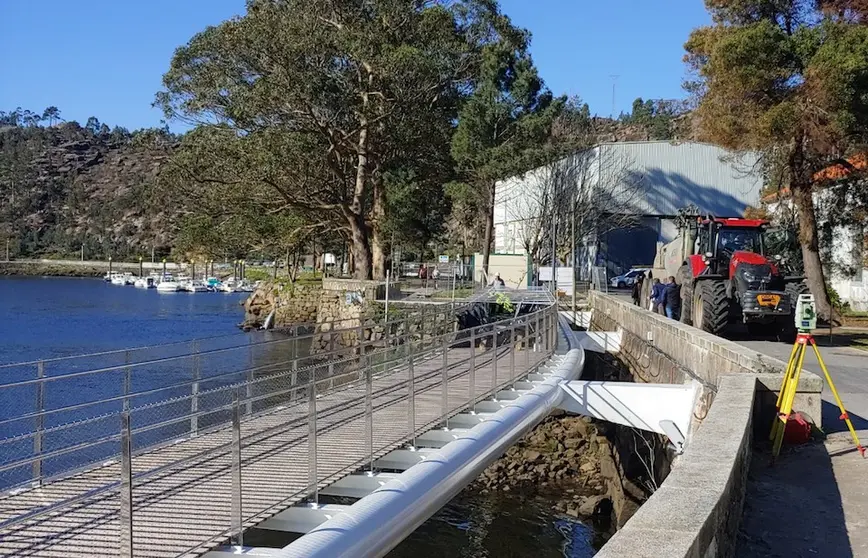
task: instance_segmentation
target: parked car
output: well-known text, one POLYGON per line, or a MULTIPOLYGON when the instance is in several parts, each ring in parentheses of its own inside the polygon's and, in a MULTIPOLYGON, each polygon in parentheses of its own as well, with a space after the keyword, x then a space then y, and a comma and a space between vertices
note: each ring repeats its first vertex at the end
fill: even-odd
POLYGON ((636 278, 641 274, 647 275, 649 270, 646 268, 635 268, 624 274, 614 277, 610 281, 611 287, 622 288, 631 287, 635 282, 636 278))

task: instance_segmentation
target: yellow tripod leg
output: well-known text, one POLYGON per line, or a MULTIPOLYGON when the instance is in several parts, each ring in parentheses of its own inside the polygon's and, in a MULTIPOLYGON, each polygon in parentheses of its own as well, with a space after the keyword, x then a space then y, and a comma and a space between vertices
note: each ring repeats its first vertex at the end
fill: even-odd
POLYGON ((797 340, 794 344, 787 365, 775 406, 775 415, 769 436, 769 440, 774 441, 779 423, 778 417, 785 395, 789 388, 792 377, 795 371, 795 365, 798 358, 797 352, 801 349, 804 349, 804 345, 797 340))
POLYGON ((859 453, 865 458, 865 449, 861 444, 843 403, 840 398, 835 386, 822 358, 815 342, 812 337, 811 344, 829 387, 834 397, 841 414, 839 418, 845 422, 850 432, 859 453))
POLYGON ((797 340, 794 344, 790 355, 785 373, 784 384, 783 382, 776 403, 776 410, 780 409, 782 403, 786 385, 791 376, 794 371, 794 365, 796 361, 797 352, 802 345, 797 340))
POLYGON ((775 435, 772 452, 773 458, 776 458, 779 454, 788 420, 791 413, 803 364, 805 352, 805 347, 803 343, 799 352, 795 371, 787 388, 782 405, 777 417, 779 421, 775 435))

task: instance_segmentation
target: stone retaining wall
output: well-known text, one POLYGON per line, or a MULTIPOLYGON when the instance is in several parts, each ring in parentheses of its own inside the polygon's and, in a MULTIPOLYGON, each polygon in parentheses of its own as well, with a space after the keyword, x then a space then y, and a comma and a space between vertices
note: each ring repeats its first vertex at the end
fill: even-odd
MULTIPOLYGON (((706 405, 710 405, 715 391, 722 378, 730 374, 757 374, 760 381, 758 398, 762 413, 768 413, 776 399, 776 394, 780 389, 786 363, 735 343, 633 305, 629 299, 591 291, 588 299, 593 310, 591 329, 605 331, 622 330, 626 335, 623 344, 629 350, 631 336, 634 344, 652 347, 676 364, 680 372, 673 374, 666 369, 654 372, 652 382, 681 383, 690 375, 705 384, 706 405)), ((811 372, 802 372, 794 407, 810 416, 818 426, 821 420, 821 396, 823 380, 811 372)))
MULTIPOLYGON (((733 557, 744 501, 753 437, 767 434, 774 412, 774 404, 787 364, 737 344, 632 305, 629 300, 591 291, 592 329, 622 332, 622 349, 637 381, 679 383, 693 379, 703 384, 703 399, 684 454, 677 458, 664 482, 623 528, 596 555, 603 558, 636 558, 733 557)), ((795 407, 820 422, 822 380, 814 374, 802 372, 795 407)))
POLYGON ((600 558, 641 558, 726 557, 733 556, 738 529, 741 520, 752 442, 752 412, 758 380, 752 375, 731 374, 720 379, 717 396, 707 416, 664 483, 639 509, 626 525, 613 536, 596 556, 600 558))

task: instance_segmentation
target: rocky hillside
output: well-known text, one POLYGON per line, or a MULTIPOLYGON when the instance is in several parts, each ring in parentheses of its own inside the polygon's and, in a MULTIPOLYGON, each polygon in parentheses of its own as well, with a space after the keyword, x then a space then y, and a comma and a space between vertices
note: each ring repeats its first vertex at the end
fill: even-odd
POLYGON ((86 258, 102 259, 110 255, 119 258, 150 255, 152 248, 159 254, 168 252, 172 242, 172 210, 164 210, 156 193, 156 183, 161 167, 168 159, 175 139, 163 130, 144 130, 131 133, 119 128, 109 132, 108 127, 81 127, 76 121, 46 126, 0 125, 0 240, 9 239, 13 257, 56 256, 78 256, 83 244, 86 258))

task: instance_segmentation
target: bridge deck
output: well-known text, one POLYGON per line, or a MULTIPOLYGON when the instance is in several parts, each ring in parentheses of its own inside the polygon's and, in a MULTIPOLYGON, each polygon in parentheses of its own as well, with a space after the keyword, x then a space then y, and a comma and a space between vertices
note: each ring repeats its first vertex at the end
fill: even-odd
MULTIPOLYGON (((133 531, 134 555, 152 557, 195 556, 225 541, 231 522, 232 481, 231 452, 232 430, 228 427, 134 455, 133 461, 133 531), (166 469, 141 480, 134 476, 162 466, 166 469)), ((243 526, 250 527, 310 495, 308 400, 301 400, 264 414, 241 419, 243 526)), ((120 536, 119 497, 117 489, 0 531, 0 556, 78 557, 117 556, 120 536)), ((316 450, 318 487, 323 487, 365 465, 371 457, 366 449, 365 384, 362 380, 325 393, 316 400, 317 420, 316 450)), ((374 458, 381 456, 411 439, 409 422, 408 373, 406 368, 374 377, 372 385, 374 458)), ((25 491, 0 497, 0 522, 42 507, 118 483, 121 465, 116 461, 25 491)), ((416 363, 414 377, 416 435, 436 425, 442 417, 442 355, 416 363)), ((475 355, 475 381, 477 401, 497 386, 511 384, 510 348, 499 348, 496 368, 491 362, 492 349, 475 355)), ((469 347, 448 349, 448 413, 455 413, 468 404, 470 392, 469 347)), ((546 353, 517 351, 515 355, 516 376, 526 369, 526 357, 530 368, 541 362, 546 353)))

